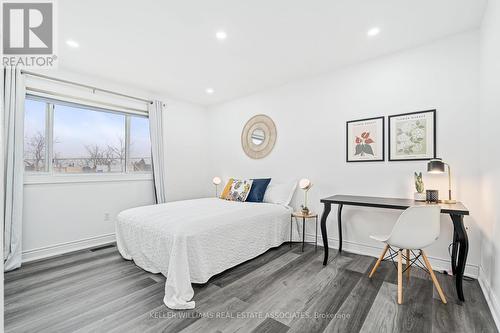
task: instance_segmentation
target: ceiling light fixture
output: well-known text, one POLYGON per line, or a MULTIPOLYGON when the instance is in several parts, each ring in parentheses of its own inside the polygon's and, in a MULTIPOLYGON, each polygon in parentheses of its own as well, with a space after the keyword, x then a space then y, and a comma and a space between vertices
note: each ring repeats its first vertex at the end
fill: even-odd
POLYGON ((211 95, 215 92, 213 88, 208 88, 205 90, 208 95, 211 95))
POLYGON ((376 27, 372 27, 374 28, 369 29, 367 33, 367 36, 372 37, 373 37, 379 34, 380 32, 380 28, 376 27))
POLYGON ((225 40, 227 37, 227 33, 224 31, 217 31, 215 35, 218 40, 225 40))
POLYGON ((77 41, 71 40, 67 40, 66 43, 69 46, 74 48, 78 48, 79 47, 79 43, 75 42, 77 41))

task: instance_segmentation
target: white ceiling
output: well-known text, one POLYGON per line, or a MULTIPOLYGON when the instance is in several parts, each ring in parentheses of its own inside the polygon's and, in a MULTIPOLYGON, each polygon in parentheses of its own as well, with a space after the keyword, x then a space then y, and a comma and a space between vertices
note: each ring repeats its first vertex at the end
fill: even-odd
POLYGON ((60 68, 91 75, 158 93, 167 93, 175 97, 205 105, 212 104, 236 98, 299 78, 331 70, 339 67, 428 42, 452 34, 478 27, 486 0, 238 0, 172 0, 165 1, 99 0, 58 0, 60 68), (369 39, 365 33, 375 25, 381 29, 380 35, 369 39), (215 38, 215 33, 221 29, 227 32, 228 38, 222 42, 215 38), (66 45, 66 39, 73 39, 81 45, 76 50, 66 45), (207 95, 204 90, 209 87, 215 90, 215 94, 207 95))

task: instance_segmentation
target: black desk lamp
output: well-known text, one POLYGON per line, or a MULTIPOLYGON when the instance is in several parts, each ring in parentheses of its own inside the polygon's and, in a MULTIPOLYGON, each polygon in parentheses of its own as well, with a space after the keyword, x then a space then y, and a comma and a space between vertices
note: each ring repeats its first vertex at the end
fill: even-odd
POLYGON ((444 173, 445 171, 445 166, 448 166, 449 188, 449 199, 447 200, 442 200, 443 203, 450 204, 455 204, 456 202, 457 201, 452 199, 451 182, 451 170, 449 164, 443 162, 441 158, 435 158, 437 159, 432 159, 428 162, 427 167, 428 173, 438 174, 439 173, 444 173))

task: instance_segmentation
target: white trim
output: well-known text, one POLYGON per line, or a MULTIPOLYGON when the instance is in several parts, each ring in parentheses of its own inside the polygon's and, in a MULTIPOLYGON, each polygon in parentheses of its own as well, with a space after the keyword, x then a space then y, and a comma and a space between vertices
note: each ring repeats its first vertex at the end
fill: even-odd
POLYGON ((54 155, 53 148, 54 148, 53 139, 54 139, 53 135, 54 131, 53 132, 54 124, 54 105, 50 103, 45 103, 47 111, 46 112, 46 140, 45 138, 46 151, 45 170, 49 173, 53 173, 53 163, 52 163, 54 155))
POLYGON ((97 236, 79 240, 72 241, 44 247, 23 251, 22 256, 22 262, 25 263, 36 260, 43 259, 66 253, 70 252, 84 249, 106 244, 111 243, 115 241, 115 234, 113 233, 97 236))
POLYGON ((131 120, 130 116, 126 116, 125 121, 125 165, 124 169, 127 174, 129 167, 130 149, 130 128, 131 120))
MULTIPOLYGON (((343 250, 356 254, 367 255, 378 258, 383 248, 375 246, 354 242, 346 240, 343 240, 343 250)), ((446 270, 447 272, 451 272, 451 266, 450 259, 446 259, 433 257, 429 256, 429 260, 434 269, 434 270, 441 271, 446 270)), ((464 275, 477 279, 479 275, 479 266, 472 264, 466 264, 464 275)), ((329 248, 338 249, 339 241, 336 239, 329 237, 328 236, 329 248)), ((310 241, 314 242, 315 234, 306 233, 306 241, 310 241)), ((318 245, 323 246, 320 235, 318 235, 318 245)))
POLYGON ((491 285, 482 266, 479 267, 480 271, 478 281, 481 288, 485 297, 487 303, 489 307, 495 323, 497 327, 497 329, 500 328, 500 304, 493 291, 491 288, 491 285))
POLYGON ((139 173, 95 174, 70 174, 58 175, 25 173, 24 181, 24 185, 50 184, 69 183, 78 183, 101 182, 115 182, 138 181, 153 181, 152 173, 139 173))

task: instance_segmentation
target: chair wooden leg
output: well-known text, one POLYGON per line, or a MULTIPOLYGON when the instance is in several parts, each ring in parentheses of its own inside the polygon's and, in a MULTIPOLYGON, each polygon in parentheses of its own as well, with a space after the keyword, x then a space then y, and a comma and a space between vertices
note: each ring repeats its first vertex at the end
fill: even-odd
POLYGON ((398 250, 398 291, 397 300, 398 304, 402 304, 403 303, 402 286, 402 250, 398 250))
POLYGON ((406 249, 406 270, 407 282, 409 282, 410 278, 410 250, 408 249, 406 249))
POLYGON ((448 302, 447 301, 439 283, 434 273, 431 265, 426 255, 422 249, 421 252, 421 253, 427 268, 428 269, 431 276, 432 280, 434 284, 443 303, 445 304, 448 302))
POLYGON ((385 256, 386 253, 389 247, 389 245, 386 245, 381 255, 376 262, 373 267, 369 275, 369 278, 371 278, 382 261, 385 256))

